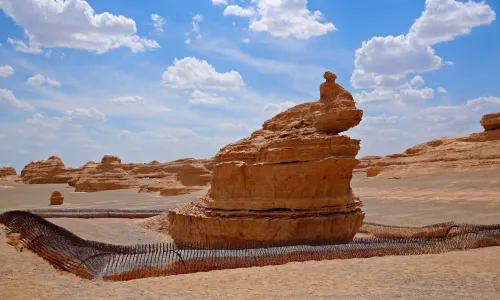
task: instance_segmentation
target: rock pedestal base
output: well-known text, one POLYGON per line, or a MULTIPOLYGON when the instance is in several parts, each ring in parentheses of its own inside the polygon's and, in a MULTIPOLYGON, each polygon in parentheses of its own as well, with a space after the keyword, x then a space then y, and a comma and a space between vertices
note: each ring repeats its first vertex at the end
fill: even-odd
POLYGON ((268 247, 272 246, 304 244, 308 245, 331 244, 343 244, 351 242, 363 222, 364 214, 361 209, 348 213, 339 213, 322 211, 306 211, 293 213, 277 211, 273 213, 268 210, 264 213, 250 212, 235 214, 225 211, 210 210, 196 205, 201 203, 197 201, 185 206, 170 210, 168 216, 170 227, 169 233, 176 242, 182 244, 194 244, 202 246, 216 245, 227 248, 245 248, 254 244, 268 247))

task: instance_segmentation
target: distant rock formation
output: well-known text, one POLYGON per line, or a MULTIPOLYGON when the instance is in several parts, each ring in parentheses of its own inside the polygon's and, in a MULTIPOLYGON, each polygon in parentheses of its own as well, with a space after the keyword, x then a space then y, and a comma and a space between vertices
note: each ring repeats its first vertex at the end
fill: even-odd
POLYGON ((52 156, 44 160, 38 161, 33 161, 26 165, 22 170, 20 176, 23 182, 29 184, 39 184, 62 183, 66 183, 70 180, 76 176, 81 169, 64 168, 65 166, 61 159, 57 156, 52 156))
POLYGON ((381 156, 367 156, 359 158, 359 164, 354 168, 354 172, 366 172, 366 169, 370 167, 373 163, 381 158, 381 156))
POLYGON ((139 187, 140 183, 137 178, 133 177, 130 173, 125 171, 122 166, 120 157, 115 156, 105 155, 99 164, 91 163, 87 163, 80 174, 79 178, 75 183, 75 192, 92 192, 108 190, 126 189, 139 187))
POLYGON ((3 167, 0 167, 0 178, 13 175, 17 175, 16 170, 11 166, 7 165, 3 167))
POLYGON ((350 242, 361 225, 364 217, 361 201, 353 195, 350 185, 353 169, 359 163, 355 158, 360 148, 360 141, 337 134, 359 124, 363 114, 362 110, 357 109, 352 95, 336 82, 336 75, 328 71, 324 75, 326 81, 320 85, 320 101, 301 104, 287 110, 264 122, 262 129, 255 131, 251 136, 222 148, 215 157, 210 190, 206 196, 187 205, 168 211, 169 233, 177 242, 213 242, 230 246, 240 243, 261 242, 269 244, 322 242, 345 243, 350 242))
POLYGON ((484 115, 481 120, 481 124, 486 131, 459 137, 446 137, 437 139, 411 147, 400 154, 391 154, 373 162, 370 167, 366 169, 367 175, 374 176, 383 176, 387 177, 394 176, 402 177, 421 174, 433 173, 446 170, 465 171, 470 169, 491 168, 496 168, 500 167, 500 113, 484 115))
POLYGON ((133 163, 123 164, 118 156, 105 155, 99 163, 90 161, 80 168, 66 168, 60 157, 52 156, 45 160, 32 162, 25 166, 21 172, 21 179, 24 183, 31 184, 66 183, 75 188, 76 192, 83 192, 100 191, 114 189, 123 189, 141 187, 140 192, 157 192, 161 195, 184 194, 203 189, 210 183, 213 159, 198 159, 188 158, 165 163, 154 161, 147 163, 133 163), (153 178, 160 179, 143 185, 138 181, 143 178, 153 178))

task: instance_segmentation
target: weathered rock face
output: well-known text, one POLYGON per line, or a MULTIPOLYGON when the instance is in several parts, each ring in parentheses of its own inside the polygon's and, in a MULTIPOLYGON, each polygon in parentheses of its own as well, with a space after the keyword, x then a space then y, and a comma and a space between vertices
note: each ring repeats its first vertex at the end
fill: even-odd
POLYGON ((33 184, 65 183, 73 177, 74 169, 66 169, 64 164, 60 158, 56 156, 52 156, 44 160, 39 161, 31 162, 25 166, 21 172, 20 177, 24 183, 33 184))
POLYGON ((495 129, 495 114, 484 115, 480 122, 486 130, 480 133, 474 133, 469 135, 458 137, 441 138, 411 147, 400 154, 391 154, 373 162, 370 168, 367 169, 367 175, 371 172, 371 176, 384 177, 407 177, 444 171, 466 171, 472 169, 477 169, 496 168, 500 167, 500 128, 495 129))
POLYGON ((106 155, 102 158, 101 163, 98 164, 90 162, 86 164, 80 174, 80 176, 74 185, 76 192, 94 192, 99 191, 121 189, 135 188, 140 186, 140 182, 128 172, 123 169, 121 161, 118 157, 106 155))
POLYGON ((7 166, 9 165, 2 167, 0 167, 0 178, 3 177, 14 175, 16 175, 17 174, 15 169, 11 166, 7 166))
POLYGON ((217 242, 228 246, 253 242, 262 242, 268 244, 293 243, 345 243, 352 240, 364 217, 359 199, 353 195, 350 185, 353 169, 359 163, 355 158, 359 150, 359 141, 337 134, 359 124, 363 112, 356 108, 352 95, 335 82, 336 75, 328 71, 324 76, 326 82, 320 85, 320 101, 300 104, 266 121, 261 130, 257 130, 249 137, 222 148, 215 157, 210 190, 205 197, 186 206, 169 211, 170 234, 177 242, 217 242))
POLYGON ((486 131, 500 129, 500 111, 499 113, 495 113, 489 114, 483 116, 480 122, 483 127, 486 131))

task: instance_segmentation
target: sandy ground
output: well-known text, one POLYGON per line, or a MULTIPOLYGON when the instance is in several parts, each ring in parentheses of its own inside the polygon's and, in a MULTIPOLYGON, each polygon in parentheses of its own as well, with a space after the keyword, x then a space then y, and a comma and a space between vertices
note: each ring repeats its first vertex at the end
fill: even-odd
MULTIPOLYGON (((119 282, 87 281, 56 270, 43 260, 28 251, 19 252, 4 242, 3 232, 0 238, 0 299, 56 299, 60 298, 79 299, 320 299, 500 299, 500 247, 435 255, 392 257, 297 263, 278 266, 230 270, 119 282)), ((500 173, 489 170, 466 173, 444 173, 415 178, 395 179, 363 178, 361 174, 356 174, 352 184, 354 192, 362 198, 365 204, 366 221, 398 225, 420 225, 448 221, 480 223, 500 223, 500 173)), ((63 185, 24 185, 8 181, 0 181, 0 211, 27 208, 48 208, 48 198, 53 190, 60 190, 66 198, 65 203, 61 208, 168 208, 191 200, 205 192, 175 197, 155 197, 151 195, 137 194, 135 190, 113 191, 94 193, 74 193, 63 185)), ((169 240, 168 236, 154 233, 137 227, 132 220, 114 219, 48 219, 85 238, 121 244, 145 243, 169 240)))

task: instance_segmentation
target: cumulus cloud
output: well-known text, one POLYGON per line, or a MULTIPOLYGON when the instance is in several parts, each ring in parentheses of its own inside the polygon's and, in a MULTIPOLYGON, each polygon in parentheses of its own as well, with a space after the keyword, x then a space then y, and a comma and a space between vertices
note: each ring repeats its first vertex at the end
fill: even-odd
POLYGON ((165 24, 165 19, 161 16, 157 14, 153 14, 152 13, 151 18, 153 22, 154 32, 159 33, 163 32, 164 31, 163 27, 165 24))
POLYGON ((470 1, 462 2, 451 0, 426 0, 426 8, 422 14, 413 24, 410 29, 409 34, 412 37, 420 44, 425 45, 433 45, 439 43, 453 40, 457 36, 469 34, 474 27, 484 25, 488 25, 496 19, 496 15, 492 8, 483 1, 479 2, 470 1))
POLYGON ((175 59, 173 65, 169 66, 163 74, 163 84, 168 87, 173 88, 187 89, 194 88, 202 88, 220 90, 239 90, 244 84, 242 76, 236 71, 232 70, 228 72, 221 73, 217 72, 215 68, 206 61, 193 57, 186 57, 180 60, 175 59))
POLYGON ((123 47, 129 48, 133 52, 137 52, 160 47, 156 41, 140 37, 136 34, 137 30, 135 20, 121 15, 117 16, 107 12, 96 13, 87 1, 81 0, 61 0, 43 1, 21 0, 1 0, 0 9, 18 25, 22 27, 28 40, 28 44, 22 41, 11 38, 7 42, 14 46, 17 51, 34 54, 43 53, 42 48, 50 48, 59 47, 88 50, 98 53, 104 53, 112 49, 123 47))
POLYGON ((421 76, 418 75, 414 77, 410 82, 411 86, 417 88, 423 86, 425 82, 421 76))
POLYGON ((220 96, 215 93, 211 93, 199 91, 200 90, 196 90, 190 95, 189 102, 192 104, 201 104, 212 105, 223 104, 228 102, 228 99, 224 97, 220 96))
POLYGON ((4 66, 0 66, 0 77, 1 77, 5 78, 10 76, 14 74, 15 71, 14 68, 9 65, 2 65, 4 66))
POLYGON ((317 36, 322 36, 337 29, 331 22, 325 22, 323 15, 320 11, 311 11, 307 9, 307 0, 285 0, 281 1, 267 0, 253 0, 248 8, 237 5, 230 5, 226 7, 223 13, 226 16, 236 16, 249 18, 249 29, 256 32, 266 32, 275 37, 283 38, 294 37, 300 39, 307 39, 317 36))
POLYGON ((120 104, 124 105, 131 104, 141 104, 145 102, 144 98, 143 98, 140 96, 120 96, 122 97, 118 97, 110 99, 109 101, 116 104, 120 104))
POLYGON ((62 85, 61 84, 60 82, 56 80, 45 76, 41 74, 38 74, 29 78, 28 78, 26 83, 30 85, 41 85, 46 84, 54 87, 58 87, 62 85))
POLYGON ((286 102, 276 103, 272 103, 266 104, 263 110, 264 111, 269 113, 276 114, 280 112, 284 111, 298 104, 292 101, 284 101, 286 102))
POLYGON ((353 73, 351 79, 351 85, 357 88, 371 88, 384 86, 382 84, 375 84, 373 79, 379 76, 394 76, 401 78, 410 73, 421 73, 439 69, 446 63, 442 58, 436 55, 434 50, 431 46, 437 43, 451 40, 457 36, 469 33, 475 27, 490 24, 495 18, 495 14, 491 7, 483 2, 469 1, 465 3, 453 0, 426 0, 425 8, 420 18, 415 21, 406 35, 379 37, 377 36, 363 42, 360 48, 355 51, 355 65, 356 69, 353 73))
POLYGON ((11 90, 5 89, 1 89, 0 87, 0 106, 2 110, 11 109, 32 110, 34 110, 34 107, 30 104, 26 102, 18 100, 15 96, 11 90))

